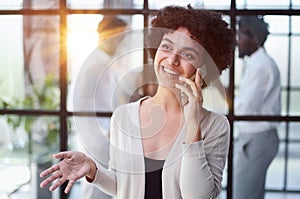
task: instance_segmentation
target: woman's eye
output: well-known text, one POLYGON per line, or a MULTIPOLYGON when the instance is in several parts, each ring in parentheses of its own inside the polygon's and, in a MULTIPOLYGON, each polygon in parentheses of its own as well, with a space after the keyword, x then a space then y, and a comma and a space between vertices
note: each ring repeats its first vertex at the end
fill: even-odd
POLYGON ((193 59, 195 57, 190 53, 183 52, 182 54, 181 52, 181 56, 189 59, 193 59))
POLYGON ((161 47, 162 48, 169 51, 171 50, 171 47, 170 46, 166 44, 162 44, 161 47))

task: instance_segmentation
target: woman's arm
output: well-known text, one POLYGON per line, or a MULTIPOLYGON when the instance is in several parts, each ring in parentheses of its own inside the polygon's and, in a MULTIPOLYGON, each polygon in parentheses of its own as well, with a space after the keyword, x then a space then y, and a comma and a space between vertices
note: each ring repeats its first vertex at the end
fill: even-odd
POLYGON ((201 199, 216 198, 219 194, 221 190, 221 185, 223 172, 225 165, 228 153, 230 132, 229 129, 229 124, 226 118, 222 120, 220 117, 211 123, 205 125, 210 125, 209 131, 203 140, 203 141, 196 142, 189 144, 183 144, 184 155, 183 155, 181 168, 180 185, 181 191, 183 198, 194 199, 201 199))

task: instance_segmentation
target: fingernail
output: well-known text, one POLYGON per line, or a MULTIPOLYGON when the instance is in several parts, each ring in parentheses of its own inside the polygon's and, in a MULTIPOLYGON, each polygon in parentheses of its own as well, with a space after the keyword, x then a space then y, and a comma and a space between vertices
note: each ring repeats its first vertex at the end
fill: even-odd
POLYGON ((179 75, 179 80, 184 80, 184 78, 180 76, 179 75))

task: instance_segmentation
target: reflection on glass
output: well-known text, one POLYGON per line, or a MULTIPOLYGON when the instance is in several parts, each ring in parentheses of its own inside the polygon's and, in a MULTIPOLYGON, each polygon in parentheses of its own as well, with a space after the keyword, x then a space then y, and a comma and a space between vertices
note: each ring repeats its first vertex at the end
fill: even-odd
POLYGON ((300 180, 299 182, 300 176, 299 170, 300 166, 300 155, 299 150, 300 152, 300 147, 299 143, 290 143, 289 146, 288 168, 287 181, 287 189, 294 190, 299 190, 300 188, 300 180))
POLYGON ((0 89, 1 93, 0 100, 0 107, 10 108, 39 109, 58 109, 60 97, 59 86, 59 54, 61 46, 59 44, 59 22, 58 17, 52 16, 25 16, 22 18, 18 16, 0 16, 0 25, 7 28, 1 30, 1 36, 0 40, 2 45, 0 46, 1 58, 0 89))
POLYGON ((3 143, 0 154, 1 160, 8 158, 13 160, 26 159, 30 162, 43 162, 51 159, 50 153, 58 151, 59 145, 58 141, 59 133, 59 120, 57 117, 43 116, 39 117, 27 116, 10 115, 6 115, 1 118, 1 126, 4 131, 0 132, 3 134, 0 139, 2 144, 3 143))
POLYGON ((1 61, 0 68, 0 108, 9 107, 16 107, 18 104, 18 102, 23 100, 25 96, 24 69, 23 41, 22 34, 22 16, 18 15, 12 16, 1 15, 0 18, 0 26, 6 28, 1 28, 0 31, 1 36, 0 39, 0 57, 1 61))
MULTIPOLYGON (((86 96, 79 99, 83 102, 87 97, 87 95, 90 96, 89 100, 84 103, 84 107, 76 110, 77 111, 88 111, 92 111, 88 107, 94 106, 99 107, 103 106, 103 104, 107 104, 109 96, 114 89, 115 84, 122 80, 126 81, 127 74, 137 68, 142 68, 143 64, 143 16, 141 15, 134 15, 130 16, 126 15, 120 15, 117 17, 127 24, 123 29, 122 35, 117 36, 113 37, 111 32, 108 38, 103 38, 103 31, 97 32, 99 22, 102 22, 103 16, 101 15, 70 15, 68 18, 68 68, 70 81, 68 97, 68 110, 72 110, 73 104, 73 94, 77 94, 77 96, 86 96), (111 46, 116 46, 114 53, 106 52, 111 46), (105 92, 102 87, 100 81, 105 81, 103 84, 106 88, 105 92), (113 41, 113 39, 119 37, 125 37, 118 41, 113 41), (102 76, 104 71, 109 71, 106 76, 102 76), (82 79, 82 84, 78 83, 78 79, 82 79), (106 98, 102 100, 104 92, 106 94, 106 98), (97 98, 96 105, 92 100, 97 98), (85 89, 85 95, 81 87, 83 86, 85 89), (109 77, 110 79, 101 78, 99 77, 109 77), (88 81, 84 80, 83 79, 84 78, 88 79, 88 81), (80 94, 76 91, 82 91, 80 94), (100 95, 100 99, 96 97, 100 95), (97 90, 97 92, 93 93, 92 92, 97 90), (112 89, 108 91, 109 87, 112 89)), ((131 86, 135 82, 132 78, 132 82, 127 82, 122 86, 127 91, 123 94, 130 91, 131 86)), ((105 111, 103 108, 97 108, 98 111, 110 112, 110 108, 105 105, 105 111)), ((125 100, 120 98, 118 99, 123 101, 125 100)))
POLYGON ((290 0, 263 0, 265 1, 257 0, 236 0, 236 2, 237 8, 242 9, 288 9, 289 7, 290 0))
POLYGON ((5 115, 0 117, 0 178, 2 179, 0 182, 0 194, 1 198, 16 198, 18 197, 26 199, 37 198, 49 198, 52 193, 43 191, 39 187, 39 180, 40 182, 39 174, 42 169, 44 169, 52 164, 52 154, 58 152, 59 148, 59 121, 58 117, 53 117, 47 116, 41 117, 10 115, 5 115))

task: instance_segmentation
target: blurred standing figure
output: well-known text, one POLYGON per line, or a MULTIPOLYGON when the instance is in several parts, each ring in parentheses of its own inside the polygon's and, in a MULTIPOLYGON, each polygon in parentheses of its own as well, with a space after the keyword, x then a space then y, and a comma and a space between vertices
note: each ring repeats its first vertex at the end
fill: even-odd
MULTIPOLYGON (((281 111, 280 89, 281 91, 280 74, 277 65, 263 47, 269 33, 268 29, 268 25, 261 17, 253 16, 242 16, 239 21, 238 40, 237 42, 239 54, 239 58, 244 58, 246 63, 244 72, 241 80, 239 92, 235 99, 235 110, 236 115, 280 115, 281 111)), ((277 133, 277 122, 258 121, 258 122, 241 121, 237 123, 237 126, 239 134, 234 147, 234 199, 264 199, 266 173, 269 166, 278 151, 279 141, 277 133)))
MULTIPOLYGON (((112 112, 116 106, 129 101, 131 95, 130 91, 124 91, 129 87, 122 87, 123 90, 117 89, 117 85, 120 80, 121 74, 130 73, 129 68, 117 62, 117 66, 114 66, 112 60, 118 59, 118 50, 120 54, 121 49, 127 34, 123 34, 127 27, 127 23, 123 20, 115 16, 105 16, 98 25, 97 31, 99 34, 99 45, 87 58, 83 64, 74 82, 73 89, 73 95, 72 102, 74 111, 81 111, 94 113, 97 112, 112 112)), ((107 167, 109 155, 109 143, 108 139, 109 135, 110 117, 78 116, 74 115, 76 130, 79 135, 82 150, 91 156, 97 164, 102 166, 107 167)), ((87 199, 107 199, 111 197, 85 181, 82 181, 82 198, 87 199)), ((131 86, 136 86, 138 78, 137 74, 136 73, 130 82, 131 86)))

